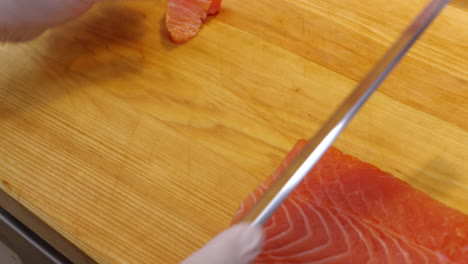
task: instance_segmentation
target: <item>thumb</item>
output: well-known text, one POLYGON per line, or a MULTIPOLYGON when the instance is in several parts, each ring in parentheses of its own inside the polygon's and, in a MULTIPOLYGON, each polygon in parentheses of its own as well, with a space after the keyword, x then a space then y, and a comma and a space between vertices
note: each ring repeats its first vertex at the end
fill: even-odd
POLYGON ((208 263, 213 264, 248 264, 252 262, 262 250, 263 242, 263 232, 262 227, 252 226, 247 223, 241 223, 231 227, 218 235, 209 242, 205 246, 185 260, 180 264, 204 264, 208 263))

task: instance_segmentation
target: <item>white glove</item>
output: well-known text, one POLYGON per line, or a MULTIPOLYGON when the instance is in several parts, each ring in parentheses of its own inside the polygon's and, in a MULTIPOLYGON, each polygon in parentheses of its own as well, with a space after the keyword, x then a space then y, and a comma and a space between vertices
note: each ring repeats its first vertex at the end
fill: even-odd
POLYGON ((13 42, 26 41, 37 37, 48 28, 61 24, 78 17, 86 11, 95 3, 100 0, 0 0, 0 42, 12 41, 13 42))
POLYGON ((181 263, 182 264, 248 264, 252 262, 262 250, 263 242, 263 231, 261 227, 253 227, 245 223, 241 223, 231 227, 218 235, 209 242, 202 248, 181 263))

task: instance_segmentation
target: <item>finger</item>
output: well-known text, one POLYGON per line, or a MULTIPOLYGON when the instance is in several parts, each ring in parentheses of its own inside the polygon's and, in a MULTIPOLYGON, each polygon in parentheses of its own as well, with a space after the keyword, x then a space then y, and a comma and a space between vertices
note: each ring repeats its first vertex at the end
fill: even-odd
POLYGON ((181 263, 182 264, 203 264, 207 263, 214 264, 249 264, 260 254, 263 244, 263 231, 261 227, 251 226, 245 222, 231 227, 214 238, 203 247, 181 263))
POLYGON ((38 36, 48 28, 61 24, 78 17, 91 7, 97 0, 12 0, 4 0, 0 2, 0 41, 24 41, 32 39, 38 36))

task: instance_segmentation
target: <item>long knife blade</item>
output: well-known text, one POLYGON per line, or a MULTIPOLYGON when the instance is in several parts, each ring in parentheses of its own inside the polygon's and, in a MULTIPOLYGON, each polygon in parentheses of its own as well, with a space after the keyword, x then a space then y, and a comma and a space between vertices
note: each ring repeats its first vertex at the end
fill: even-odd
POLYGON ((312 137, 304 148, 279 177, 258 201, 254 207, 248 212, 243 221, 251 222, 252 225, 264 225, 281 204, 305 177, 315 165, 373 93, 380 85, 414 43, 448 3, 451 0, 432 0, 416 18, 394 44, 373 68, 363 79, 332 115, 319 131, 312 137))

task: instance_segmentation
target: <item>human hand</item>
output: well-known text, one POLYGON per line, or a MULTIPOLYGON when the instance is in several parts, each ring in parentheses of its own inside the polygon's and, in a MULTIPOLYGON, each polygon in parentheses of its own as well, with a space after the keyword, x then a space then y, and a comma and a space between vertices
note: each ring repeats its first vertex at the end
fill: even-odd
POLYGON ((51 27, 56 26, 76 18, 81 15, 100 0, 0 0, 0 42, 7 42, 5 41, 16 42, 27 41, 35 38, 42 34, 47 29, 51 27))
POLYGON ((210 241, 203 247, 181 263, 182 264, 250 264, 257 256, 261 252, 263 244, 263 232, 261 227, 251 226, 246 223, 241 223, 233 226, 218 235, 210 241))

